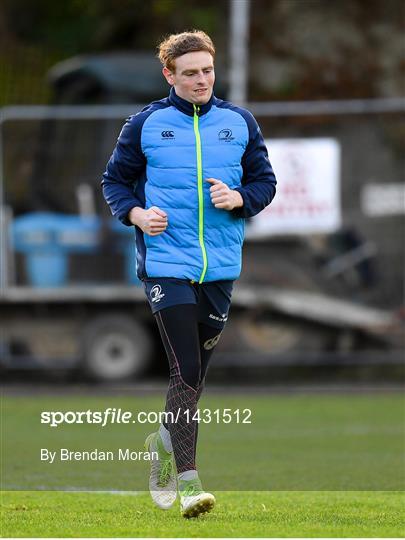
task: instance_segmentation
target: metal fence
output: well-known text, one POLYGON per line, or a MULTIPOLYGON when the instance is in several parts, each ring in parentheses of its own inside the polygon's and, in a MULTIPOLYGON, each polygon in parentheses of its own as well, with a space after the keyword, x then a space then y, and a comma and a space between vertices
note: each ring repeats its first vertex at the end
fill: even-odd
MULTIPOLYGON (((264 242, 248 242, 245 249, 243 281, 280 286, 286 285, 306 289, 320 289, 382 307, 397 308, 403 301, 404 274, 402 268, 404 252, 403 233, 403 133, 404 100, 399 99, 271 103, 251 103, 246 106, 257 118, 267 139, 333 137, 341 146, 341 185, 342 229, 335 234, 300 237, 270 237, 264 242)), ((5 207, 11 210, 14 217, 35 211, 47 211, 71 214, 95 212, 107 219, 109 212, 102 198, 99 186, 100 178, 125 118, 141 109, 141 105, 115 106, 44 106, 6 107, 0 111, 0 166, 1 204, 4 222, 5 207)), ((73 280, 117 281, 123 278, 116 265, 112 268, 105 262, 80 264, 72 259, 73 280)), ((3 226, 1 282, 3 287, 7 284, 23 284, 28 281, 20 255, 7 260, 5 228, 3 226)), ((106 235, 104 254, 109 246, 106 235)))

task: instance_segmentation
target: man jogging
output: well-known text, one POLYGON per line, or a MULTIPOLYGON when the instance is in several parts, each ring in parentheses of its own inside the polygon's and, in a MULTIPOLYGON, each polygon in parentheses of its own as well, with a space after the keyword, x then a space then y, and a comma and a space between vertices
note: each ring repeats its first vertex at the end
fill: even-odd
POLYGON ((196 468, 196 448, 198 424, 193 418, 203 388, 208 365, 228 317, 233 283, 240 275, 245 219, 255 215, 267 206, 274 197, 276 181, 258 124, 249 112, 230 103, 216 98, 213 93, 215 48, 209 36, 199 30, 170 36, 159 45, 159 58, 163 65, 163 74, 171 88, 169 97, 152 103, 125 123, 104 174, 102 184, 104 196, 113 213, 127 226, 135 225, 137 249, 137 273, 142 281, 168 357, 170 377, 165 410, 177 420, 163 425, 146 439, 146 449, 157 452, 159 459, 152 462, 149 486, 153 500, 160 508, 167 509, 172 506, 179 490, 181 510, 183 517, 194 517, 211 510, 215 503, 215 496, 203 490, 196 468))

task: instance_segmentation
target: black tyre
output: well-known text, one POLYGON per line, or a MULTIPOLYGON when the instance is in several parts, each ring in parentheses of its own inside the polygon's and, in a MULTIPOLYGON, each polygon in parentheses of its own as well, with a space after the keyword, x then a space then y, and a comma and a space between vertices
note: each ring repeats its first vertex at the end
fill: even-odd
POLYGON ((125 314, 111 314, 93 319, 84 329, 82 342, 83 360, 83 367, 86 374, 95 380, 104 381, 118 381, 127 380, 141 374, 151 362, 152 340, 146 328, 140 323, 125 314))

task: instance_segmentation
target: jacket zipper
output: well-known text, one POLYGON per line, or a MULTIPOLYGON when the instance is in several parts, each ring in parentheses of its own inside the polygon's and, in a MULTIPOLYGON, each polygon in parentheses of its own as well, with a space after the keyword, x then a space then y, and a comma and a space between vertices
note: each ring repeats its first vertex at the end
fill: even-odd
POLYGON ((201 141, 199 130, 199 117, 200 107, 193 104, 194 112, 193 121, 194 119, 194 131, 196 142, 197 171, 198 189, 199 213, 199 241, 203 258, 203 269, 199 279, 200 284, 203 282, 207 269, 208 264, 206 250, 204 242, 204 208, 203 185, 202 164, 201 141))

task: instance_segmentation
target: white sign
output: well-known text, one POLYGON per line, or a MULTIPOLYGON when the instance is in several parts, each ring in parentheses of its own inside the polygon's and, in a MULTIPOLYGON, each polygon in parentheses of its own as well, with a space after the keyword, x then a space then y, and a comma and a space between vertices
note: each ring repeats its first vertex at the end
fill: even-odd
POLYGON ((363 213, 370 217, 389 216, 405 214, 405 183, 398 183, 376 184, 375 183, 364 186, 361 195, 361 206, 363 213))
POLYGON ((265 139, 271 163, 277 179, 277 192, 272 204, 251 220, 246 232, 247 238, 262 238, 275 235, 329 233, 337 230, 341 224, 340 183, 340 147, 336 139, 326 138, 306 139, 265 139))

